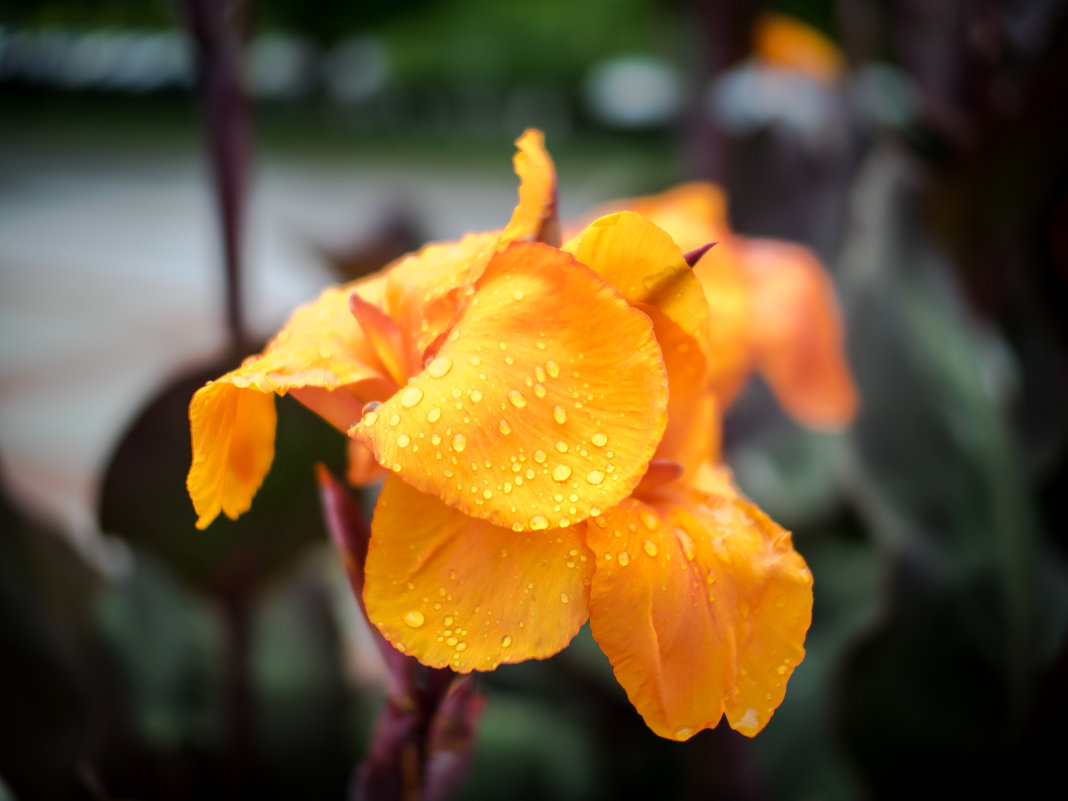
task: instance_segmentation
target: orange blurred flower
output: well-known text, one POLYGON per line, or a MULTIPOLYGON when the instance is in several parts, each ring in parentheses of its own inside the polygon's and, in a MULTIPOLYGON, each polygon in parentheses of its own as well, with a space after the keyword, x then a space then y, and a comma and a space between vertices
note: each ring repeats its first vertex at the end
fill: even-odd
POLYGON ((520 204, 504 232, 469 236, 459 243, 430 246, 362 282, 331 290, 296 314, 260 357, 197 392, 191 410, 195 456, 188 483, 203 527, 220 511, 234 515, 246 508, 271 459, 255 441, 275 424, 261 400, 287 390, 342 428, 356 420, 348 434, 389 471, 376 506, 365 570, 364 599, 369 618, 395 647, 428 665, 466 672, 556 654, 587 620, 632 702, 656 734, 681 741, 727 717, 730 726, 750 736, 762 728, 782 699, 789 674, 801 660, 812 608, 811 575, 785 532, 736 492, 718 461, 719 407, 714 380, 721 362, 747 361, 753 348, 741 328, 718 332, 702 285, 677 242, 642 215, 629 210, 599 218, 560 248, 522 238, 550 236, 555 227, 555 180, 539 134, 528 132, 519 142, 520 204))

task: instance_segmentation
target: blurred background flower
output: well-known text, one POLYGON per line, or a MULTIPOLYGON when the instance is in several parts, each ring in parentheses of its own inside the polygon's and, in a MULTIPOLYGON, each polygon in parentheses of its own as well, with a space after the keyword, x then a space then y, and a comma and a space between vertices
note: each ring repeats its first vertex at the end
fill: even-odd
MULTIPOLYGON (((493 228, 516 196, 506 165, 513 139, 528 125, 543 129, 559 167, 561 215, 569 220, 612 198, 656 192, 685 179, 711 178, 726 188, 731 228, 741 235, 795 240, 815 249, 836 279, 862 409, 851 430, 834 435, 799 429, 755 380, 727 414, 724 448, 741 487, 788 529, 815 576, 815 611, 804 660, 774 721, 752 742, 722 727, 679 745, 658 740, 632 711, 587 631, 556 659, 500 669, 482 681, 487 696, 466 797, 849 798, 1015 793, 1055 772, 1068 705, 1068 469, 1068 8, 1054 0, 1017 4, 906 0, 735 2, 404 0, 383 4, 263 0, 220 4, 240 73, 229 96, 247 95, 252 116, 234 188, 243 337, 256 341, 338 275, 362 275, 426 240, 493 228)), ((195 387, 232 365, 235 326, 225 299, 216 196, 201 137, 204 51, 191 49, 180 9, 160 0, 0 0, 0 519, 0 798, 342 797, 382 699, 379 664, 322 525, 312 464, 323 459, 340 475, 345 443, 297 403, 281 402, 277 465, 249 516, 199 533, 183 485, 190 452, 185 411, 195 387)))

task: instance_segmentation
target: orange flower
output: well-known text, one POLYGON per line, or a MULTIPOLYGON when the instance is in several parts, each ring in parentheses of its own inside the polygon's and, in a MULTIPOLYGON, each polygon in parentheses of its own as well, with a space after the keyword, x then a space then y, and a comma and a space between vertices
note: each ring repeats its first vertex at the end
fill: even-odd
POLYGON ((836 429, 847 424, 856 414, 858 399, 844 352, 842 325, 833 286, 818 258, 804 246, 775 240, 740 237, 729 228, 724 193, 712 183, 683 184, 660 195, 616 201, 606 208, 635 210, 670 234, 684 250, 691 251, 713 240, 718 243, 700 258, 693 270, 703 286, 710 308, 713 355, 709 381, 722 408, 733 400, 753 369, 759 370, 787 412, 807 426, 836 429))
MULTIPOLYGON (((715 463, 718 458, 718 400, 711 388, 715 364, 731 350, 748 352, 748 339, 716 333, 701 284, 672 237, 637 213, 626 211, 598 219, 561 249, 519 239, 553 230, 556 193, 550 166, 536 133, 520 139, 520 204, 505 231, 429 248, 362 282, 331 291, 296 315, 263 354, 198 392, 191 410, 195 457, 189 484, 204 526, 218 512, 244 509, 267 466, 240 414, 287 389, 341 427, 357 419, 349 434, 389 471, 376 506, 365 570, 364 600, 369 618, 395 647, 428 665, 466 672, 556 654, 587 620, 635 707, 657 734, 682 741, 726 716, 732 727, 751 736, 764 726, 783 697, 786 681, 801 657, 811 613, 811 576, 786 533, 739 495, 715 463)), ((274 424, 266 416, 253 419, 259 436, 274 424)))
MULTIPOLYGON (((197 528, 206 528, 220 512, 233 519, 248 509, 272 462, 276 419, 273 395, 291 394, 343 432, 361 416, 365 403, 390 397, 423 367, 425 357, 437 349, 439 337, 449 330, 464 301, 464 290, 472 284, 494 254, 520 238, 553 235, 556 222, 555 174, 539 132, 529 131, 517 141, 515 168, 520 178, 519 203, 504 231, 469 235, 459 242, 430 245, 368 278, 325 290, 318 299, 297 310, 261 354, 247 358, 241 366, 202 388, 195 395, 190 408, 193 460, 186 483, 198 515, 197 528)), ((350 444, 349 477, 357 484, 382 476, 369 453, 355 442, 350 444)))

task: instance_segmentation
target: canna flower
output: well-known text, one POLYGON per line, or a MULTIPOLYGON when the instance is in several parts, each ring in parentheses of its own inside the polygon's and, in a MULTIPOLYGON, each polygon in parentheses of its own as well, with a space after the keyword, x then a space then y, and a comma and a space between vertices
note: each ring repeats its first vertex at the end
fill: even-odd
POLYGON ((798 421, 813 428, 835 429, 844 426, 857 414, 858 398, 844 352, 844 336, 833 285, 818 258, 805 246, 776 240, 744 237, 733 233, 727 221, 724 193, 714 184, 699 182, 681 185, 659 195, 617 201, 606 208, 635 210, 670 234, 684 250, 694 250, 713 240, 718 244, 703 254, 693 267, 709 302, 714 353, 709 382, 722 409, 730 404, 753 371, 759 371, 786 411, 798 421))
MULTIPOLYGON (((555 654, 564 648, 587 620, 632 703, 655 733, 681 741, 723 719, 745 735, 757 734, 781 702, 789 676, 801 659, 812 606, 811 575, 786 533, 736 491, 718 460, 719 399, 714 378, 720 362, 748 359, 748 338, 718 331, 702 284, 673 237, 638 213, 625 211, 599 218, 561 248, 526 238, 551 238, 555 225, 555 181, 539 135, 529 131, 519 142, 520 203, 505 230, 428 248, 361 282, 332 290, 297 313, 262 354, 197 392, 190 410, 195 454, 188 484, 203 526, 219 513, 243 512, 269 464, 269 455, 244 443, 273 434, 273 417, 246 415, 287 391, 334 423, 387 472, 373 518, 362 593, 368 617, 394 647, 426 664, 463 673, 555 654)), ((355 472, 369 476, 364 457, 355 472)))

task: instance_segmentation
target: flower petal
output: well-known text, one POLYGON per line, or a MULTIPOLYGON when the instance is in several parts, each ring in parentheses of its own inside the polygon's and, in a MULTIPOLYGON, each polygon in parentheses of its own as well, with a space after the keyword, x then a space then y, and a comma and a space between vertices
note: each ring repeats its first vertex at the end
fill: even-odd
POLYGON ((857 395, 844 354, 842 326, 833 286, 818 259, 809 249, 796 244, 760 239, 744 241, 743 250, 752 296, 752 346, 756 361, 782 405, 796 419, 809 426, 835 428, 847 424, 855 414, 858 403, 857 395))
POLYGON ((393 263, 386 271, 385 308, 404 335, 408 362, 417 366, 421 365, 428 349, 454 323, 461 308, 464 292, 481 274, 498 245, 499 235, 496 231, 468 235, 459 241, 429 244, 420 250, 393 263))
POLYGON ((241 366, 197 391, 190 407, 193 458, 186 484, 198 515, 197 528, 205 528, 221 511, 233 519, 246 510, 272 462, 275 422, 273 394, 300 393, 300 399, 335 425, 344 428, 356 418, 363 405, 351 394, 359 387, 378 392, 383 386, 382 365, 350 313, 348 300, 353 291, 366 292, 373 297, 380 292, 381 280, 373 279, 325 290, 318 299, 296 310, 282 330, 271 340, 261 354, 247 358, 241 366))
POLYGON ((371 447, 380 463, 401 475, 406 482, 464 512, 517 531, 567 526, 618 503, 636 487, 665 428, 667 392, 664 364, 648 317, 631 307, 599 277, 562 251, 537 243, 513 243, 493 259, 478 282, 470 304, 428 367, 350 432, 371 447))
POLYGON ((364 599, 369 618, 395 647, 431 667, 448 667, 456 671, 490 670, 501 664, 551 656, 566 646, 587 618, 588 585, 594 562, 575 527, 541 532, 516 533, 470 517, 411 487, 392 474, 387 478, 376 507, 366 568, 364 599))
POLYGON ((565 248, 574 252, 577 260, 588 266, 620 291, 631 304, 641 303, 657 308, 697 340, 703 354, 710 354, 708 305, 701 287, 686 260, 683 252, 667 233, 634 212, 624 211, 598 219, 565 248))
POLYGON ((560 240, 560 225, 557 212, 557 186, 554 165, 544 146, 544 137, 541 131, 529 128, 515 143, 518 149, 513 160, 515 172, 520 178, 519 201, 508 224, 501 235, 502 242, 507 243, 517 239, 532 238, 558 247, 560 240))
POLYGON ((668 378, 668 423, 653 458, 657 460, 679 463, 687 476, 693 475, 700 465, 707 460, 718 457, 720 445, 720 422, 715 401, 708 385, 706 363, 695 338, 684 330, 658 309, 642 304, 638 307, 649 316, 653 323, 655 336, 663 354, 668 378))
POLYGON ((726 240, 718 244, 699 259, 693 270, 702 287, 709 307, 711 350, 709 365, 709 384, 721 407, 725 408, 733 400, 748 378, 752 365, 750 326, 754 323, 751 316, 750 295, 747 276, 735 240, 726 240))
POLYGON ((791 545, 790 536, 745 500, 679 492, 677 499, 651 505, 632 499, 587 525, 587 540, 597 559, 590 597, 591 629, 629 698, 653 731, 669 739, 685 740, 701 729, 714 727, 725 713, 732 728, 752 737, 765 725, 782 699, 788 677, 804 655, 803 642, 811 617, 811 574, 791 545))
POLYGON ((233 520, 248 509, 273 460, 276 416, 273 395, 252 391, 245 391, 224 380, 205 385, 194 394, 189 413, 192 439, 193 459, 187 478, 187 488, 198 516, 196 527, 203 530, 222 512, 233 520))

